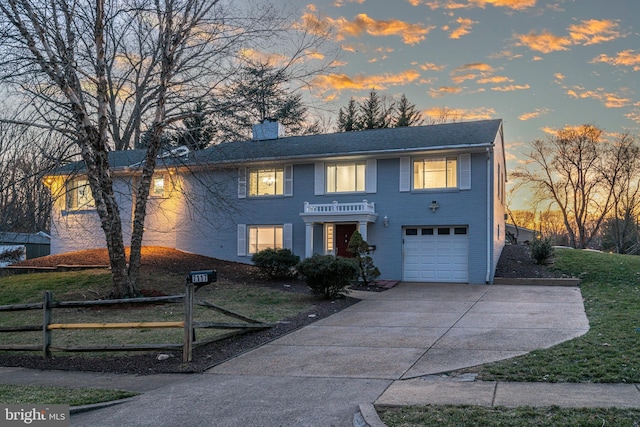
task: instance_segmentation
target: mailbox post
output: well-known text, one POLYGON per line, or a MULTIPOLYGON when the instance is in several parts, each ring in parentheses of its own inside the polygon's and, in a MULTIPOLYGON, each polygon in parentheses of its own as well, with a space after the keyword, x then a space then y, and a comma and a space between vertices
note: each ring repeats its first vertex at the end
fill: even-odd
POLYGON ((192 359, 192 355, 193 343, 195 339, 195 334, 193 328, 193 311, 195 299, 195 292, 201 287, 217 281, 217 272, 214 270, 201 270, 199 271, 192 271, 188 273, 185 294, 185 310, 184 333, 183 362, 190 362, 192 359))

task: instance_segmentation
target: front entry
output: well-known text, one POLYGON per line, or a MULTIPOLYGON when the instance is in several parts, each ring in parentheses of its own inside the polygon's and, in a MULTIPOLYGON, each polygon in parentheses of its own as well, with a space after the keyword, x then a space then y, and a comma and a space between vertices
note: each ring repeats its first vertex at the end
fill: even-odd
POLYGON ((336 223, 335 226, 335 237, 336 255, 344 257, 353 257, 353 255, 347 250, 348 244, 353 234, 356 230, 357 226, 356 224, 352 224, 336 223))

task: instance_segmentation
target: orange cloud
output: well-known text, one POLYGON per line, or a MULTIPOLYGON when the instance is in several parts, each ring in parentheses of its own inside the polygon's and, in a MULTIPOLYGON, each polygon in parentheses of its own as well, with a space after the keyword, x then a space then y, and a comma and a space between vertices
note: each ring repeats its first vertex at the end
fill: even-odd
POLYGON ((434 98, 438 98, 451 94, 457 94, 461 92, 462 92, 463 88, 459 87, 451 86, 443 86, 437 89, 430 89, 429 91, 429 95, 434 98))
POLYGON ((511 79, 505 76, 491 76, 493 77, 488 77, 477 80, 477 82, 475 83, 482 84, 486 84, 488 83, 495 84, 508 82, 509 83, 513 82, 513 79, 511 79))
POLYGON ((446 66, 435 65, 437 64, 431 63, 427 63, 419 65, 420 68, 425 71, 442 71, 445 67, 446 66))
POLYGON ((478 23, 478 21, 474 21, 470 19, 460 17, 456 19, 456 23, 460 25, 459 27, 452 31, 448 38, 453 39, 458 39, 467 34, 471 32, 472 25, 478 23))
POLYGON ((618 22, 611 20, 603 20, 592 19, 583 21, 579 24, 574 24, 569 27, 570 36, 574 44, 590 45, 610 41, 621 37, 621 34, 618 30, 618 22))
POLYGON ((631 101, 630 99, 611 92, 606 92, 601 88, 594 90, 584 90, 578 87, 574 87, 574 89, 569 89, 565 92, 570 96, 579 99, 594 99, 599 101, 608 108, 621 108, 630 105, 631 101))
POLYGON ((454 83, 459 84, 467 80, 472 80, 476 79, 477 75, 478 74, 472 73, 467 73, 469 74, 464 74, 453 76, 451 76, 451 79, 454 83))
MULTIPOLYGON (((485 8, 487 5, 491 5, 495 7, 504 7, 515 10, 527 9, 536 5, 536 0, 468 0, 464 2, 453 0, 431 0, 424 3, 433 10, 440 9, 452 10, 475 7, 485 8)), ((413 4, 413 0, 408 0, 413 4)))
POLYGON ((511 85, 499 87, 494 87, 490 89, 495 90, 493 91, 507 92, 519 90, 526 90, 530 88, 530 84, 526 84, 524 85, 511 85))
POLYGON ((520 10, 536 6, 536 0, 469 0, 469 3, 477 6, 483 8, 485 8, 487 4, 489 4, 495 7, 504 7, 516 10, 520 10))
POLYGON ((322 28, 329 27, 336 28, 338 41, 344 40, 347 36, 354 37, 359 37, 365 33, 374 36, 388 36, 393 35, 401 37, 405 44, 415 44, 420 42, 426 38, 426 35, 436 26, 424 26, 420 24, 414 24, 399 20, 394 19, 388 20, 376 20, 363 13, 357 15, 350 22, 347 18, 341 17, 335 19, 328 17, 321 21, 316 16, 306 13, 303 17, 303 22, 308 23, 313 26, 322 28))
POLYGON ((421 76, 416 70, 407 70, 397 74, 392 74, 386 73, 382 75, 358 75, 351 77, 342 73, 331 74, 319 76, 314 80, 313 85, 322 93, 329 91, 356 90, 368 90, 373 88, 377 90, 384 90, 391 86, 406 84, 416 80, 421 76))
POLYGON ((356 3, 361 4, 365 2, 365 0, 337 0, 333 3, 335 7, 339 7, 343 6, 345 2, 352 3, 356 3))
POLYGON ((545 115, 549 113, 551 110, 544 108, 546 109, 536 109, 535 111, 527 113, 522 114, 518 117, 520 121, 525 121, 536 118, 540 117, 541 115, 545 115))
POLYGON ((539 51, 543 53, 550 53, 550 52, 567 50, 572 43, 571 39, 563 37, 557 36, 546 30, 540 33, 533 31, 527 34, 514 35, 518 41, 515 45, 520 46, 525 46, 532 50, 539 51))
POLYGON ((482 120, 494 118, 497 112, 492 108, 482 107, 467 109, 443 107, 432 107, 422 111, 423 116, 429 117, 436 120, 439 119, 445 119, 458 121, 463 120, 482 120))
POLYGON ((624 115, 626 116, 625 117, 639 124, 640 124, 640 110, 636 110, 624 115))
POLYGON ((602 54, 592 60, 591 63, 601 62, 609 64, 615 66, 625 66, 632 67, 633 71, 640 71, 640 53, 635 53, 635 50, 630 49, 617 53, 615 57, 611 57, 605 54, 602 54))

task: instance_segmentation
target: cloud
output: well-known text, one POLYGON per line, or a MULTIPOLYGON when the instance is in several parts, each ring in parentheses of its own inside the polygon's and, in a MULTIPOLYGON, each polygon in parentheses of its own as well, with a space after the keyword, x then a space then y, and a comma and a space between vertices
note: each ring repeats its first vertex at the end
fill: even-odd
POLYGON ((525 46, 532 50, 539 51, 543 53, 548 53, 556 51, 562 51, 569 50, 567 46, 571 46, 572 42, 570 38, 557 36, 546 30, 544 30, 540 33, 533 31, 527 34, 516 34, 515 37, 517 39, 516 46, 525 46))
POLYGON ((519 58, 523 57, 522 56, 522 54, 515 54, 510 50, 505 50, 489 55, 488 59, 498 59, 505 58, 511 60, 519 58))
POLYGON ((477 80, 476 83, 481 84, 486 84, 490 83, 492 84, 505 83, 509 83, 513 82, 513 79, 511 79, 505 76, 490 76, 492 77, 488 77, 477 80))
POLYGON ((482 107, 466 109, 460 108, 438 107, 432 107, 422 111, 423 116, 432 118, 436 120, 441 119, 445 119, 458 121, 463 120, 483 120, 490 119, 496 116, 496 112, 494 108, 482 107))
POLYGON ((337 35, 336 40, 341 41, 349 37, 359 37, 364 33, 374 36, 398 36, 402 38, 404 43, 413 45, 418 43, 425 39, 427 34, 436 26, 424 26, 420 24, 414 24, 395 19, 385 20, 376 20, 363 13, 356 15, 351 21, 344 17, 334 18, 327 17, 323 19, 318 18, 317 16, 306 12, 303 16, 303 22, 311 28, 335 28, 337 35))
POLYGON ((607 92, 601 88, 594 90, 585 90, 580 87, 575 87, 572 89, 567 89, 566 93, 570 96, 577 99, 594 99, 601 102, 606 108, 621 108, 631 104, 631 99, 619 95, 615 93, 607 92))
POLYGON ((605 54, 602 54, 594 58, 589 62, 594 63, 599 63, 597 62, 607 63, 613 66, 623 66, 632 67, 633 71, 640 71, 640 53, 636 53, 633 49, 630 49, 617 53, 616 56, 611 57, 605 54))
POLYGON ((540 116, 548 114, 551 110, 546 108, 542 108, 544 109, 536 109, 535 111, 521 114, 518 118, 522 121, 526 121, 532 119, 540 117, 540 116))
POLYGON ((536 6, 536 0, 469 0, 465 1, 447 0, 431 0, 424 3, 433 10, 440 9, 452 10, 476 7, 484 8, 488 5, 491 5, 495 7, 503 7, 514 10, 521 10, 536 6))
POLYGON ((430 89, 429 91, 429 95, 433 98, 440 98, 446 95, 452 94, 456 94, 461 93, 463 89, 462 87, 452 86, 441 86, 440 88, 436 89, 430 89))
POLYGON ((313 85, 319 92, 323 94, 329 91, 356 90, 368 90, 372 89, 380 90, 384 90, 391 86, 402 85, 415 81, 421 76, 416 70, 407 70, 396 74, 387 73, 380 75, 357 75, 352 77, 342 73, 337 73, 319 76, 314 80, 313 85))
POLYGON ((530 88, 530 84, 527 84, 523 85, 512 85, 490 88, 495 91, 505 92, 509 92, 519 90, 526 90, 530 88))
POLYGON ((366 1, 364 0, 337 0, 333 3, 335 7, 339 7, 343 6, 345 2, 350 3, 355 3, 362 4, 366 1))
POLYGON ((446 67, 432 63, 426 63, 419 65, 419 68, 425 71, 441 71, 446 67))
POLYGON ((460 26, 452 31, 449 36, 450 39, 458 39, 465 35, 469 34, 471 31, 472 25, 478 23, 478 21, 474 21, 470 19, 460 17, 456 19, 456 23, 460 25, 460 26))
POLYGON ((567 51, 571 45, 591 45, 611 41, 624 36, 618 31, 618 22, 611 20, 603 20, 591 19, 582 21, 578 24, 573 24, 568 27, 568 36, 559 36, 554 34, 547 30, 543 30, 539 33, 534 30, 526 34, 519 34, 513 35, 516 40, 516 46, 525 46, 532 50, 544 53, 550 53, 556 51, 567 51))
POLYGON ((624 115, 627 118, 639 124, 640 124, 640 110, 634 110, 629 113, 624 115))
POLYGON ((618 23, 613 20, 603 20, 592 19, 583 21, 579 24, 574 24, 569 27, 569 33, 574 44, 589 45, 601 43, 617 39, 622 36, 618 29, 618 23))

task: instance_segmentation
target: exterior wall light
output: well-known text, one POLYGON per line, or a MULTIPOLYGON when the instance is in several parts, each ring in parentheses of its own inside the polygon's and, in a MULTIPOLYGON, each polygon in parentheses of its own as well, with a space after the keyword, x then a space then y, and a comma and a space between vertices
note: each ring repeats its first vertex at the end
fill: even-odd
POLYGON ((429 207, 434 213, 439 207, 439 205, 437 201, 435 200, 433 200, 429 206, 429 207))
POLYGON ((385 215, 383 219, 383 223, 384 227, 388 227, 389 225, 389 220, 388 216, 385 215))

